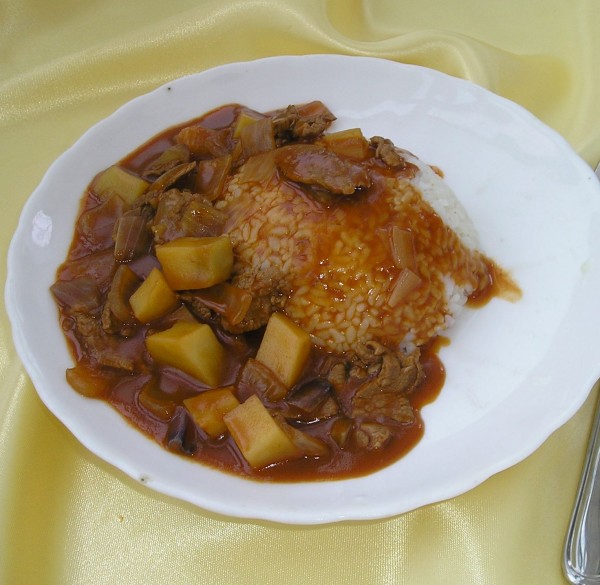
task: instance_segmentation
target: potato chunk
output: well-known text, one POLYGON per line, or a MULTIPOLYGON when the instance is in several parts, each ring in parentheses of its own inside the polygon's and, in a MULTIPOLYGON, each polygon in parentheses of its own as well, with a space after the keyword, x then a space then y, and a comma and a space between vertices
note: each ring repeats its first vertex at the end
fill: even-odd
POLYGON ((241 133, 244 128, 256 122, 265 117, 257 112, 247 110, 243 110, 239 115, 236 121, 233 134, 234 138, 239 138, 241 133))
POLYGON ((178 301, 177 297, 169 286, 160 270, 154 268, 129 299, 130 305, 137 320, 143 323, 147 323, 163 316, 167 314, 177 306, 178 301))
POLYGON ((237 407, 240 403, 234 394, 233 387, 227 387, 212 390, 208 390, 194 397, 183 400, 185 406, 199 427, 212 438, 216 438, 227 432, 227 427, 223 419, 224 415, 237 407))
POLYGON ((339 155, 345 156, 357 160, 365 160, 369 155, 369 144, 359 128, 354 128, 323 135, 323 141, 328 148, 339 155))
POLYGON ((125 202, 130 205, 134 203, 136 199, 148 189, 149 183, 118 166, 113 165, 97 176, 92 187, 95 193, 106 200, 110 195, 115 194, 119 196, 125 202))
POLYGON ((156 246, 156 255, 161 264, 166 281, 173 290, 203 289, 222 282, 227 279, 230 275, 233 264, 233 251, 231 241, 227 235, 211 237, 183 237, 175 239, 165 244, 156 246))
POLYGON ((309 334, 298 326, 286 316, 281 313, 273 313, 269 320, 257 354, 256 359, 271 369, 289 389, 294 385, 301 373, 309 356, 311 345, 309 334))
POLYGON ((296 459, 302 456, 302 452, 297 448, 290 438, 282 429, 256 395, 253 395, 243 403, 232 410, 223 417, 224 421, 236 444, 244 457, 253 468, 260 468, 280 461, 296 459))
POLYGON ((146 339, 146 347, 153 358, 161 363, 175 367, 205 383, 211 386, 218 386, 221 378, 225 357, 225 351, 208 324, 192 323, 180 321, 174 324, 170 329, 149 335, 146 339))

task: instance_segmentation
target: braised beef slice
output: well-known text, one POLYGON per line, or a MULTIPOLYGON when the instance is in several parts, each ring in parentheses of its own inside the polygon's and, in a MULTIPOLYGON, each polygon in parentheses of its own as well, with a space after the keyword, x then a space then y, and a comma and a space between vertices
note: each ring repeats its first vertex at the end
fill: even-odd
POLYGON ((371 186, 371 180, 367 170, 360 165, 349 161, 322 147, 312 144, 294 144, 279 148, 275 152, 275 161, 279 170, 289 180, 308 185, 315 185, 325 189, 331 193, 347 195, 353 194, 357 189, 371 186))
POLYGON ((359 448, 369 450, 375 450, 380 449, 386 445, 391 439, 393 435, 392 431, 386 426, 376 422, 366 421, 361 423, 354 431, 352 435, 352 439, 359 448))
POLYGON ((329 370, 326 375, 328 381, 332 387, 338 394, 342 392, 347 382, 349 374, 347 364, 344 362, 338 362, 333 364, 329 370))
MULTIPOLYGON (((272 268, 258 272, 251 270, 243 270, 232 279, 232 286, 242 291, 248 291, 251 296, 249 305, 242 319, 234 323, 230 322, 225 315, 219 315, 220 323, 222 327, 227 333, 240 334, 257 330, 266 325, 270 317, 274 312, 282 310, 288 297, 288 289, 286 283, 278 269, 272 268)), ((180 295, 185 304, 196 317, 202 321, 211 321, 219 311, 214 311, 213 303, 207 301, 203 292, 186 291, 180 295)))
POLYGON ((87 253, 91 250, 95 251, 104 250, 113 246, 113 232, 114 224, 123 213, 126 205, 118 195, 112 195, 98 205, 82 213, 77 222, 77 231, 85 241, 87 253))
POLYGON ((256 330, 267 324, 271 314, 283 308, 288 297, 288 286, 282 273, 277 269, 272 267, 259 272, 244 270, 232 278, 232 284, 251 293, 252 299, 246 315, 242 321, 233 325, 224 320, 222 324, 225 329, 232 333, 241 333, 256 330))
POLYGON ((233 148, 233 128, 215 129, 206 128, 200 125, 193 125, 182 129, 175 138, 176 143, 185 145, 193 155, 202 158, 208 158, 222 156, 231 152, 233 148))
POLYGON ((408 355, 402 354, 398 355, 379 343, 372 341, 364 345, 358 352, 358 357, 372 371, 375 366, 375 375, 368 378, 357 390, 352 401, 352 416, 372 419, 381 417, 388 418, 401 423, 409 423, 415 421, 415 414, 407 396, 422 380, 423 373, 418 350, 408 355))
POLYGON ((208 322, 214 319, 214 313, 204 302, 202 298, 192 292, 183 292, 179 294, 181 299, 194 317, 202 322, 208 322))
POLYGON ((300 140, 311 140, 320 136, 331 124, 336 118, 326 107, 321 101, 315 101, 301 106, 291 105, 276 114, 273 118, 272 122, 276 140, 278 144, 283 144, 300 140))
POLYGON ((151 229, 154 235, 154 243, 161 244, 177 238, 190 236, 195 237, 216 236, 221 234, 226 218, 223 213, 215 209, 210 201, 201 195, 176 189, 171 189, 159 195, 155 215, 152 222, 151 229))
POLYGON ((102 292, 109 286, 117 266, 112 247, 106 250, 79 257, 68 261, 60 267, 57 277, 62 280, 68 280, 81 277, 90 277, 102 292))
POLYGON ((371 138, 370 142, 371 146, 375 148, 375 156, 383 161, 388 166, 392 168, 401 169, 406 165, 405 159, 394 145, 392 141, 379 136, 376 136, 371 138))
POLYGON ((73 332, 82 349, 92 364, 133 372, 141 366, 143 358, 143 346, 134 342, 129 343, 108 334, 103 330, 100 320, 83 313, 75 313, 73 317, 73 332))

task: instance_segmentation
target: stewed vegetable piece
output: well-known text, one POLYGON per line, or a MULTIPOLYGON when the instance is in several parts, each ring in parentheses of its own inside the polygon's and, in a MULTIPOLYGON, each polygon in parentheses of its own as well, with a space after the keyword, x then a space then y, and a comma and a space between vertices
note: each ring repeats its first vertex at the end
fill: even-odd
POLYGON ((408 217, 402 225, 393 199, 397 185, 408 185, 405 195, 418 221, 428 220, 428 208, 415 202, 415 192, 409 184, 418 170, 392 143, 381 138, 367 139, 358 127, 327 132, 336 117, 319 101, 262 113, 233 103, 163 133, 91 179, 70 251, 51 288, 77 364, 66 372, 67 381, 82 395, 107 401, 141 430, 172 451, 226 471, 257 479, 289 481, 347 477, 369 473, 393 462, 414 446, 424 432, 418 409, 437 394, 445 375, 433 343, 410 347, 387 341, 384 320, 430 287, 417 238, 408 217), (361 278, 372 282, 366 294, 354 295, 361 278), (363 221, 376 224, 363 240, 363 221), (341 338, 319 337, 328 329, 341 338), (372 256, 374 266, 360 264, 372 256))

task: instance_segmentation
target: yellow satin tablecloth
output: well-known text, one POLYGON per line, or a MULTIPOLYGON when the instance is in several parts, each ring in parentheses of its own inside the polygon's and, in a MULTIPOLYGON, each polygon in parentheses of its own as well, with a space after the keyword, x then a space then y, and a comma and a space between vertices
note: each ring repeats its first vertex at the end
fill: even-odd
MULTIPOLYGON (((577 488, 596 395, 594 390, 582 409, 525 461, 495 476, 465 495, 386 520, 311 527, 294 527, 222 517, 147 490, 86 451, 43 406, 15 353, 5 309, 0 314, 0 581, 1 585, 204 584, 439 584, 564 584, 560 563, 564 536, 577 488)), ((431 67, 472 81, 521 104, 563 135, 590 165, 600 159, 600 2, 596 0, 304 0, 54 0, 1 0, 0 5, 0 213, 1 283, 6 279, 6 251, 24 203, 52 161, 90 127, 129 100, 172 79, 221 64, 281 54, 332 53, 374 56, 431 67)))

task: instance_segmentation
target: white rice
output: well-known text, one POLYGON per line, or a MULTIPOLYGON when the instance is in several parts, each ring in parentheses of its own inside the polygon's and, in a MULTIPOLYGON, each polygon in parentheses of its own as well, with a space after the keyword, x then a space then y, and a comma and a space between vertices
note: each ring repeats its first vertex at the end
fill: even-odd
POLYGON ((332 351, 345 352, 354 349, 357 344, 375 339, 392 346, 409 350, 428 341, 453 324, 486 268, 483 258, 477 251, 477 234, 466 212, 450 188, 430 167, 408 154, 407 159, 419 168, 414 178, 388 179, 384 206, 357 219, 342 206, 324 210, 308 197, 299 196, 298 191, 275 177, 266 185, 242 183, 235 176, 222 199, 216 204, 230 216, 226 229, 232 239, 236 259, 234 271, 276 268, 287 276, 292 291, 284 311, 311 335, 316 344, 332 351), (394 307, 386 305, 398 270, 393 267, 390 251, 386 258, 383 232, 386 224, 385 213, 392 222, 412 219, 409 228, 415 234, 418 272, 424 284, 394 307), (435 212, 446 226, 431 228, 418 217, 435 212))

